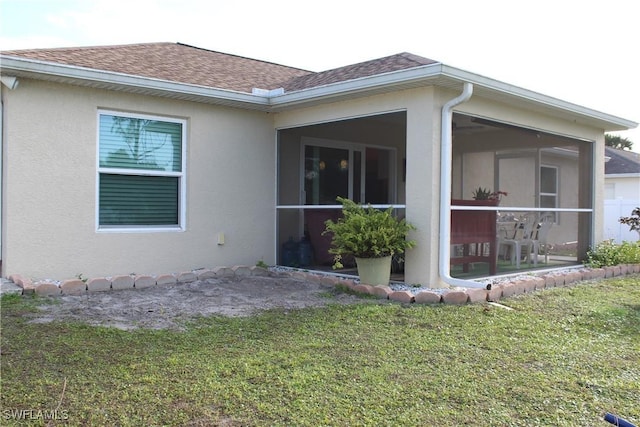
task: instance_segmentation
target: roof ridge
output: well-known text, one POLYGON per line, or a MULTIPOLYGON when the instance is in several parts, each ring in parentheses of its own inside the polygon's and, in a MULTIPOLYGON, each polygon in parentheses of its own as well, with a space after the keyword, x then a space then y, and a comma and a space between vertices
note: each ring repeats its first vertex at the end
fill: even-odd
POLYGON ((629 150, 608 146, 606 146, 606 150, 617 155, 622 156, 626 158, 631 158, 640 161, 640 153, 629 150))
POLYGON ((305 75, 293 77, 281 83, 286 91, 294 91, 311 87, 316 87, 349 80, 397 71, 440 63, 440 62, 406 52, 402 52, 382 57, 368 60, 331 69, 305 75))
POLYGON ((401 56, 402 56, 408 59, 410 59, 417 62, 432 62, 441 63, 441 61, 434 60, 418 55, 408 52, 404 51, 396 55, 401 56))
POLYGON ((235 54, 219 51, 195 46, 180 42, 176 42, 175 44, 181 46, 196 49, 202 51, 224 55, 252 61, 257 61, 262 63, 274 65, 311 73, 314 72, 309 70, 282 64, 270 61, 263 60, 235 54))
POLYGON ((415 62, 419 65, 425 65, 435 63, 440 63, 437 61, 407 52, 402 52, 380 57, 374 58, 362 61, 355 63, 345 65, 317 72, 317 74, 326 73, 347 68, 355 68, 366 64, 386 61, 392 58, 396 58, 401 57, 415 62))

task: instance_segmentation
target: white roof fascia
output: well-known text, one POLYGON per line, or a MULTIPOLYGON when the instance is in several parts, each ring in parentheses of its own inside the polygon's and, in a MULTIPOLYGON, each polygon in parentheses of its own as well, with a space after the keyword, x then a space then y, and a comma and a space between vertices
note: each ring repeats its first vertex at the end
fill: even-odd
POLYGON ((240 104, 248 108, 264 110, 269 110, 269 97, 257 95, 184 83, 179 83, 158 79, 113 72, 29 59, 0 55, 2 73, 9 75, 15 74, 19 76, 26 74, 42 75, 82 82, 95 83, 99 85, 112 85, 124 88, 133 88, 147 90, 157 94, 185 99, 191 96, 202 99, 205 103, 207 99, 221 103, 240 104))
POLYGON ((517 99, 529 101, 549 109, 561 110, 600 122, 608 130, 625 130, 637 127, 638 123, 545 95, 440 63, 428 65, 402 70, 310 88, 271 97, 271 105, 277 110, 288 108, 325 99, 329 100, 333 98, 370 91, 376 89, 381 90, 385 87, 389 88, 415 85, 419 83, 443 77, 457 83, 471 82, 477 90, 479 87, 517 99))
POLYGON ((625 119, 562 100, 536 92, 463 70, 443 64, 443 75, 462 80, 471 82, 476 86, 482 86, 493 91, 499 92, 527 100, 553 108, 560 109, 587 117, 617 125, 625 129, 624 130, 636 128, 639 123, 625 119))
POLYGON ((605 178, 640 178, 640 173, 624 173, 610 174, 606 174, 605 172, 605 178))

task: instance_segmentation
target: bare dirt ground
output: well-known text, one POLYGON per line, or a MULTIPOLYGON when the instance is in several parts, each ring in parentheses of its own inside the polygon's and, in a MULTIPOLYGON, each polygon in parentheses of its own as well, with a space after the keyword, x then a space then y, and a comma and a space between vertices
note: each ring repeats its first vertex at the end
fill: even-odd
POLYGON ((320 307, 332 304, 351 304, 364 301, 356 296, 336 291, 336 287, 294 278, 284 274, 273 273, 267 277, 235 277, 210 279, 183 284, 155 286, 149 288, 87 293, 81 296, 56 296, 39 307, 39 312, 29 314, 33 317, 32 322, 43 323, 61 320, 72 320, 86 322, 93 325, 109 326, 124 329, 146 328, 155 329, 182 329, 184 322, 197 317, 217 315, 228 316, 249 316, 264 310, 277 308, 288 309, 295 309, 307 307, 320 307))

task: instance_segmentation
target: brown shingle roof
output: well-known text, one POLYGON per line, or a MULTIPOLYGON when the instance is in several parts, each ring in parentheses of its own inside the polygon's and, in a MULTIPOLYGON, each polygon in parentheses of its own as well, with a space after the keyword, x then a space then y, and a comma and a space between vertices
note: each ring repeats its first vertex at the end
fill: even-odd
POLYGON ((309 74, 294 78, 282 84, 285 90, 290 91, 305 89, 334 83, 396 71, 403 70, 436 63, 436 61, 404 52, 403 53, 346 66, 318 73, 309 74))
POLYGON ((304 70, 228 54, 202 49, 178 43, 150 43, 125 45, 89 47, 3 51, 2 54, 44 61, 172 81, 250 93, 253 88, 273 89, 279 87, 279 82, 311 73, 304 70))
POLYGON ((4 51, 1 54, 43 61, 146 77, 176 82, 250 93, 253 88, 274 89, 282 87, 287 91, 298 90, 436 63, 432 60, 407 53, 403 53, 317 73, 263 61, 203 49, 179 43, 146 43, 142 44, 88 47, 4 51))

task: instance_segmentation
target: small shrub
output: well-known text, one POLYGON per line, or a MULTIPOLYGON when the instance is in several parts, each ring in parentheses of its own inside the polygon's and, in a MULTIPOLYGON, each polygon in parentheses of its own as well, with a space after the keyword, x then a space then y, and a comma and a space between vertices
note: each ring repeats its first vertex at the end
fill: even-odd
POLYGON ((640 241, 634 242, 628 242, 626 241, 621 244, 619 249, 621 253, 622 263, 627 264, 633 264, 640 263, 640 241))
POLYGON ((629 226, 631 231, 636 231, 640 234, 640 207, 636 207, 632 212, 630 217, 622 217, 618 220, 621 224, 625 224, 629 226))
POLYGON ((621 244, 615 244, 611 239, 600 243, 594 248, 590 249, 587 253, 587 258, 584 264, 589 267, 598 268, 606 266, 613 266, 621 264, 631 264, 640 263, 640 242, 629 242, 625 241, 621 244))

